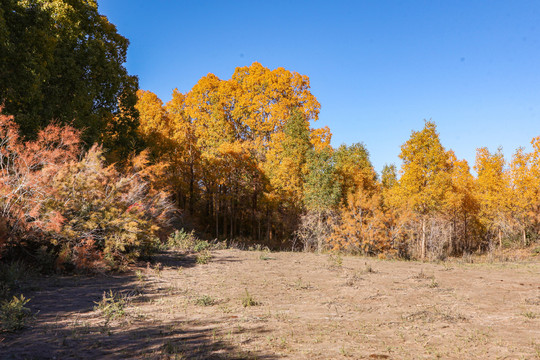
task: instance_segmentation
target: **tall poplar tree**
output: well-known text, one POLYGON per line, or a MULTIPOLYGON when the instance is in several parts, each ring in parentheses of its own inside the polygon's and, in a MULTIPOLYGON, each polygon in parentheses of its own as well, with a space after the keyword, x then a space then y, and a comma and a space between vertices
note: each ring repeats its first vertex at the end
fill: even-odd
POLYGON ((403 162, 401 169, 398 192, 401 204, 411 210, 420 221, 421 228, 420 233, 421 258, 426 256, 426 227, 428 219, 441 211, 445 194, 450 184, 450 170, 448 154, 440 142, 435 123, 427 120, 422 131, 413 131, 410 138, 401 148, 400 158, 403 162))

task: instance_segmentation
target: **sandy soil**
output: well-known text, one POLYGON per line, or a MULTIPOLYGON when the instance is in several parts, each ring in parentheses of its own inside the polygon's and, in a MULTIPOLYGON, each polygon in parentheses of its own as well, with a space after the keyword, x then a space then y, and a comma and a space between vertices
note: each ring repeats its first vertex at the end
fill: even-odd
POLYGON ((517 263, 468 264, 455 261, 437 264, 298 253, 268 253, 259 251, 213 250, 209 264, 197 264, 195 256, 172 252, 159 255, 152 264, 138 266, 128 275, 90 277, 50 277, 31 284, 25 295, 32 298, 29 304, 38 314, 29 328, 15 334, 0 334, 0 359, 112 359, 135 358, 164 359, 445 359, 540 359, 540 264, 539 260, 517 263), (117 317, 108 320, 103 311, 93 307, 109 289, 119 294, 126 303, 124 309, 116 311, 117 317))

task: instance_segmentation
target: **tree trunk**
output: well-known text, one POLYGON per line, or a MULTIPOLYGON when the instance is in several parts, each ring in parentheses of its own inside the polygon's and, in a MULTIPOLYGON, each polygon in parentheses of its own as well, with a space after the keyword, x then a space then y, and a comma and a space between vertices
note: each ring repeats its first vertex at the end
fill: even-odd
POLYGON ((498 230, 499 247, 501 250, 502 248, 502 232, 500 228, 498 230))
POLYGON ((422 233, 421 252, 421 258, 422 260, 425 259, 426 251, 426 223, 425 218, 422 218, 422 233))
POLYGON ((218 196, 216 193, 215 198, 215 206, 214 204, 215 212, 216 231, 216 239, 219 238, 219 203, 218 196))
MULTIPOLYGON (((467 221, 467 216, 465 213, 464 220, 464 242, 466 247, 468 248, 469 246, 468 234, 467 221)), ((462 248, 461 250, 463 250, 463 245, 462 248)))
POLYGON ((188 211, 191 216, 193 214, 194 200, 194 167, 192 161, 190 164, 190 176, 189 195, 189 207, 188 211))
POLYGON ((317 252, 320 254, 322 250, 322 234, 320 233, 321 225, 321 214, 322 213, 318 212, 317 217, 317 233, 318 231, 317 238, 317 252))

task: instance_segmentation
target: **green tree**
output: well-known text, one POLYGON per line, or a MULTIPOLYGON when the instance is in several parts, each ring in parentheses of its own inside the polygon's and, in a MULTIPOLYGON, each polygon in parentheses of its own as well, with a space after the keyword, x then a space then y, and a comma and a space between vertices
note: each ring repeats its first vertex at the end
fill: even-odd
POLYGON ((304 203, 307 209, 313 211, 324 211, 329 210, 335 207, 339 204, 341 188, 336 169, 334 157, 331 150, 325 149, 318 151, 309 151, 307 158, 304 197, 304 203))
POLYGON ((110 147, 126 139, 115 135, 127 129, 132 136, 137 125, 137 115, 133 109, 136 99, 137 79, 129 75, 124 66, 129 41, 118 33, 116 27, 99 13, 96 0, 2 0, 0 7, 0 101, 5 104, 4 112, 14 115, 23 135, 33 137, 52 120, 84 130, 83 137, 87 144, 100 140, 110 141, 110 147))
POLYGON ((350 195, 357 192, 362 191, 372 194, 375 189, 377 176, 369 159, 369 153, 363 143, 356 143, 349 146, 342 145, 336 150, 335 155, 336 170, 339 175, 339 179, 342 192, 341 197, 346 204, 350 195))

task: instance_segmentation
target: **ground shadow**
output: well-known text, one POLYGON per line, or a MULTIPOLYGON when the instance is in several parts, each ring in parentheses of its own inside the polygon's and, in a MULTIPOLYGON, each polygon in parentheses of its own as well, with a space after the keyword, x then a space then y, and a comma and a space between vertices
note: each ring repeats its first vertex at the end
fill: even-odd
MULTIPOLYGON (((9 341, 3 345, 2 354, 2 359, 124 359, 135 358, 166 359, 170 358, 193 359, 278 359, 275 355, 251 351, 247 352, 239 349, 227 339, 227 334, 215 331, 215 323, 199 322, 195 324, 191 323, 162 324, 150 326, 146 325, 140 327, 124 330, 121 325, 109 326, 98 325, 90 326, 83 323, 73 325, 50 328, 46 332, 30 331, 22 334, 18 339, 9 341)), ((251 328, 249 334, 266 332, 261 328, 255 329, 251 328)), ((232 336, 241 336, 238 331, 232 336)))
MULTIPOLYGON (((166 295, 160 285, 146 279, 147 286, 143 286, 137 275, 136 269, 129 273, 116 275, 82 276, 50 276, 31 280, 24 295, 32 300, 28 305, 37 316, 28 328, 18 333, 0 333, 0 359, 116 359, 139 358, 161 359, 176 358, 201 359, 275 359, 272 354, 246 352, 234 345, 231 336, 241 336, 242 330, 236 329, 226 334, 220 329, 219 318, 214 321, 166 322, 157 321, 147 318, 139 319, 134 313, 119 320, 108 321, 94 309, 105 293, 112 292, 131 297, 133 305, 141 301, 152 301, 166 295)), ((168 252, 159 254, 147 265, 154 269, 158 265, 172 269, 196 265, 195 255, 168 252)), ((262 333, 266 331, 262 328, 250 328, 249 333, 262 333)))

